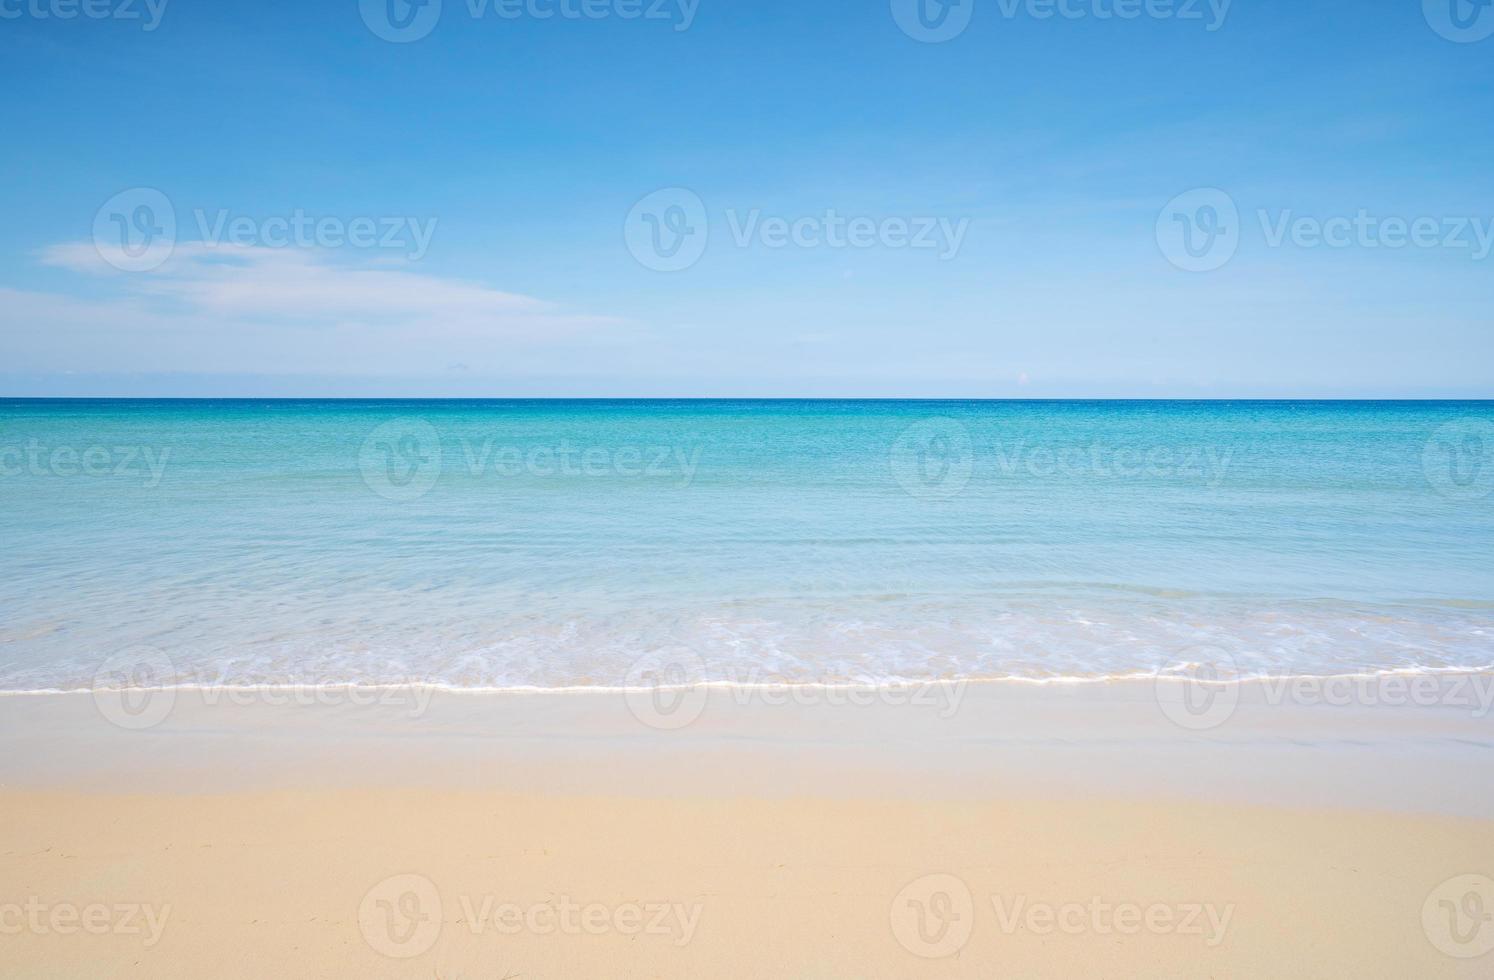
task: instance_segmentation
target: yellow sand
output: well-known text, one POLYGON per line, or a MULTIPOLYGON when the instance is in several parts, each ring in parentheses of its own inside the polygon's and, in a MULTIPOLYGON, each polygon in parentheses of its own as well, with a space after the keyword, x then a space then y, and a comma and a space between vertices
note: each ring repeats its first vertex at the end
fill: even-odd
POLYGON ((32 977, 1083 977, 1486 977, 1490 959, 1461 961, 1435 949, 1422 927, 1422 905, 1439 882, 1479 868, 1494 869, 1494 828, 1466 819, 1170 803, 672 799, 510 796, 491 793, 339 790, 193 796, 107 796, 23 792, 0 795, 0 877, 10 904, 37 899, 43 928, 0 937, 4 975, 32 977), (108 902, 110 933, 58 932, 50 922, 52 908, 108 902), (113 907, 123 902, 143 907, 133 918, 113 907))
POLYGON ((89 697, 0 699, 0 977, 704 978, 1133 977, 1493 977, 1494 843, 1486 780, 1490 721, 1467 713, 1254 708, 1203 734, 1171 725, 1142 688, 973 690, 957 716, 930 719, 905 709, 713 704, 693 726, 673 733, 642 726, 611 698, 451 698, 413 718, 380 710, 209 705, 184 696, 166 721, 148 731, 123 731, 101 719, 89 697))

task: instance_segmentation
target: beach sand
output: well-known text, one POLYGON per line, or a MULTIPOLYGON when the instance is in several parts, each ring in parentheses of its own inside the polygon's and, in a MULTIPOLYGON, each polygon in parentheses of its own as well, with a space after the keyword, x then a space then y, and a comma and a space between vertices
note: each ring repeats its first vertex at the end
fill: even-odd
POLYGON ((1241 704, 1226 723, 1198 732, 1172 723, 1147 684, 969 687, 956 713, 904 704, 769 703, 715 692, 693 723, 673 731, 642 724, 620 695, 439 695, 416 713, 398 705, 209 703, 183 691, 161 723, 133 732, 109 723, 87 694, 0 699, 0 973, 23 977, 1217 977, 1487 977, 1494 973, 1494 926, 1480 920, 1480 876, 1494 876, 1494 828, 1487 784, 1490 722, 1464 710, 1241 704))

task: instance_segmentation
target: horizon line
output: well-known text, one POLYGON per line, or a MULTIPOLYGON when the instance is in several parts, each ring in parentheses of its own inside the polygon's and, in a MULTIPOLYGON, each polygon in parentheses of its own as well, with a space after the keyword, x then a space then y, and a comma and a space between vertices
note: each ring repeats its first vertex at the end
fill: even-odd
POLYGON ((81 401, 142 401, 336 402, 385 401, 416 402, 576 402, 592 401, 673 402, 847 402, 937 402, 941 403, 998 402, 1021 403, 1044 402, 1163 402, 1189 403, 1236 402, 1272 403, 1290 402, 1384 403, 1494 402, 1494 397, 1403 396, 1397 397, 1379 396, 1357 397, 1289 396, 1141 397, 1117 396, 965 397, 869 396, 846 395, 828 396, 539 396, 490 396, 308 395, 224 396, 202 395, 0 395, 0 402, 81 401))

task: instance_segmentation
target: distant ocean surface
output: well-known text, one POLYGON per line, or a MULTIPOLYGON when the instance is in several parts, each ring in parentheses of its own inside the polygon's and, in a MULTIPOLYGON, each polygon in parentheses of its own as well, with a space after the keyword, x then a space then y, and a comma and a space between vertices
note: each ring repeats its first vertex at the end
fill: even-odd
POLYGON ((710 680, 824 682, 941 678, 1097 679, 1215 661, 1250 677, 1494 666, 1494 402, 408 401, 42 401, 0 400, 0 541, 0 691, 90 689, 103 663, 139 647, 163 653, 174 683, 428 683, 475 688, 621 687, 642 657, 698 657, 710 680))

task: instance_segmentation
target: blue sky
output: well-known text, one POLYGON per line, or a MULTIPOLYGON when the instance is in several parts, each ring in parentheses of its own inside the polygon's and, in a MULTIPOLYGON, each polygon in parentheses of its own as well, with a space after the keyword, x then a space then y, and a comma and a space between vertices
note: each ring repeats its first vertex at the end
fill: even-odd
POLYGON ((388 0, 234 4, 196 0, 89 0, 98 16, 59 17, 74 0, 0 0, 0 121, 8 179, 0 187, 0 394, 1143 397, 1491 397, 1494 386, 1494 44, 1494 10, 1462 0, 1366 0, 1353 4, 1233 0, 964 0, 942 12, 964 28, 945 41, 910 36, 942 11, 903 1, 631 0, 519 0, 448 0, 410 12, 423 38, 391 42, 388 0), (314 230, 298 239, 284 230, 300 216, 314 230))

